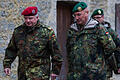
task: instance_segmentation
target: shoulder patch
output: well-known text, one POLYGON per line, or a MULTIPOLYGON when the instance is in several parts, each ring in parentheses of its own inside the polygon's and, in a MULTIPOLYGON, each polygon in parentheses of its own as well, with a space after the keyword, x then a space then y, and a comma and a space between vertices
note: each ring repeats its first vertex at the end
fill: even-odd
POLYGON ((109 34, 109 32, 106 32, 106 34, 109 34))

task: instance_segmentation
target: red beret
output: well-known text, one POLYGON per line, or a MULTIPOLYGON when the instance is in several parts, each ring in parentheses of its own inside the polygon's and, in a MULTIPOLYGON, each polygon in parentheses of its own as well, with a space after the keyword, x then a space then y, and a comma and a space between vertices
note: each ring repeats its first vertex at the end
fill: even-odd
POLYGON ((32 16, 36 15, 38 11, 37 7, 32 7, 34 6, 31 7, 27 7, 21 14, 21 15, 28 16, 32 16))

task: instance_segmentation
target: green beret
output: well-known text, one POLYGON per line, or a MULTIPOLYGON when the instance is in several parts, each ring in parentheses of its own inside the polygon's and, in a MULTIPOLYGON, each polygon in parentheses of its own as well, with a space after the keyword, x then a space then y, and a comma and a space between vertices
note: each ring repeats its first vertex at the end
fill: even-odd
POLYGON ((84 10, 86 7, 87 9, 87 4, 84 2, 81 2, 77 3, 74 7, 72 11, 74 14, 74 12, 78 12, 84 10))
POLYGON ((94 11, 92 15, 93 18, 95 15, 104 15, 104 11, 101 9, 98 9, 94 10, 94 11))

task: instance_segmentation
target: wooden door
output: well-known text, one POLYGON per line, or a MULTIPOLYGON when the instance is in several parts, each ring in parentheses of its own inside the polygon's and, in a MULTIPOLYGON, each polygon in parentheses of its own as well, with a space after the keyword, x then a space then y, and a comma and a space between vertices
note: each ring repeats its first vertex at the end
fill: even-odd
POLYGON ((115 29, 119 35, 120 37, 120 4, 115 4, 115 29))
POLYGON ((70 26, 72 22, 72 10, 73 6, 77 3, 75 2, 70 2, 62 1, 58 1, 57 4, 57 38, 59 43, 62 50, 62 54, 64 58, 64 60, 61 71, 60 76, 61 79, 59 80, 66 80, 67 68, 68 70, 67 65, 67 60, 66 56, 67 56, 66 48, 65 44, 66 46, 66 38, 67 30, 70 26))

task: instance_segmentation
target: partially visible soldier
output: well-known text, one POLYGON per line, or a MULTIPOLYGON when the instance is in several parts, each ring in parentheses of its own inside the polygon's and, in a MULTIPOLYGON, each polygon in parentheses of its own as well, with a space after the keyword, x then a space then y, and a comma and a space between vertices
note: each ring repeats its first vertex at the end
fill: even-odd
MULTIPOLYGON (((112 29, 110 23, 106 21, 104 21, 104 11, 101 9, 98 9, 94 10, 94 11, 91 17, 96 20, 101 24, 105 26, 105 29, 106 27, 109 33, 112 37, 114 42, 115 42, 116 46, 116 47, 120 48, 120 40, 117 33, 112 29)), ((112 71, 113 69, 116 74, 118 73, 117 70, 119 70, 120 66, 120 51, 114 51, 113 55, 111 56, 107 59, 106 60, 107 65, 108 64, 107 68, 108 66, 107 72, 107 76, 108 78, 112 77, 112 71)))
POLYGON ((107 80, 106 73, 106 69, 105 58, 103 57, 110 55, 112 55, 112 53, 116 48, 115 44, 112 39, 112 38, 108 33, 108 32, 104 26, 100 24, 95 20, 92 19, 88 20, 89 9, 88 11, 87 6, 87 4, 83 2, 79 2, 79 3, 75 5, 72 11, 76 22, 72 25, 68 31, 68 33, 67 44, 66 44, 68 56, 67 55, 68 61, 68 65, 69 69, 68 71, 67 80, 107 80), (99 52, 98 45, 99 44, 101 44, 105 51, 109 53, 104 54, 101 50, 101 52, 99 52))
POLYGON ((37 7, 31 6, 33 7, 27 7, 22 13, 22 14, 24 17, 25 22, 14 30, 12 37, 7 48, 6 47, 5 57, 3 63, 4 61, 4 70, 7 75, 10 75, 11 65, 17 56, 19 57, 18 74, 18 80, 49 80, 50 74, 53 75, 53 74, 57 76, 59 74, 61 67, 63 59, 60 53, 60 50, 57 42, 56 39, 54 32, 50 27, 40 23, 39 18, 37 14, 38 10, 37 7), (52 60, 52 71, 50 71, 51 63, 52 60), (52 59, 49 58, 51 57, 52 59))

